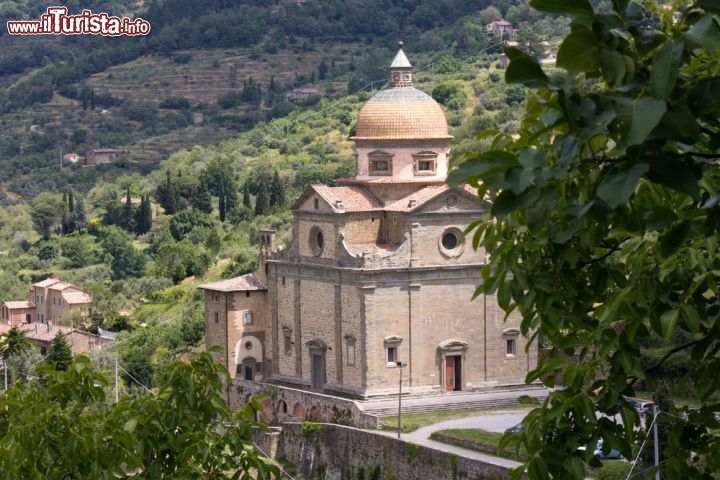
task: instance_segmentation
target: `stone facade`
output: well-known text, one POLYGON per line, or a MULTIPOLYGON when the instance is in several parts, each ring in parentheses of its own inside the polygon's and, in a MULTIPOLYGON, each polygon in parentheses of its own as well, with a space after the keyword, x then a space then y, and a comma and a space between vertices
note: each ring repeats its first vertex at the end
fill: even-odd
POLYGON ((520 319, 515 313, 506 319, 494 296, 480 296, 471 301, 486 263, 486 252, 473 249, 463 230, 488 208, 469 186, 448 187, 444 183, 448 170, 450 137, 442 110, 433 99, 412 86, 411 67, 401 49, 391 66, 391 87, 372 98, 360 112, 355 138, 357 176, 339 180, 340 186, 313 185, 294 203, 293 243, 276 249, 273 231, 260 231, 260 269, 253 274, 202 286, 206 291, 206 342, 221 349, 217 356, 235 374, 251 352, 243 350, 250 335, 260 341, 259 357, 250 356, 263 366, 242 378, 325 394, 364 398, 397 393, 398 367, 403 364, 407 391, 413 394, 446 393, 522 383, 527 372, 536 365, 537 353, 535 346, 526 351, 526 341, 519 332, 520 319), (251 331, 237 322, 239 313, 253 310, 256 320, 251 331))

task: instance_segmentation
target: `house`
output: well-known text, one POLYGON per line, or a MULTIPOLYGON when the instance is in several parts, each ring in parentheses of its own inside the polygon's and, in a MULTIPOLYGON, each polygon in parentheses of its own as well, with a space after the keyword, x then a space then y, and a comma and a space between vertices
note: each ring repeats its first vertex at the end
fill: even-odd
MULTIPOLYGON (((26 337, 38 346, 41 355, 46 355, 50 348, 53 338, 59 333, 65 335, 73 353, 74 354, 86 353, 99 348, 113 341, 112 339, 104 336, 97 335, 70 327, 48 324, 30 323, 32 324, 24 323, 16 326, 25 334, 26 337)), ((13 326, 12 325, 0 325, 0 335, 5 335, 13 326)))
POLYGON ((486 25, 485 29, 487 34, 492 35, 496 37, 504 37, 509 35, 511 36, 517 34, 517 29, 513 28, 511 23, 505 20, 500 20, 498 21, 493 21, 486 25))
POLYGON ((13 325, 23 323, 31 323, 32 319, 36 312, 36 307, 33 301, 7 301, 2 304, 0 315, 2 319, 2 324, 13 325))
POLYGON ((295 88, 286 94, 287 101, 292 102, 302 102, 307 101, 310 97, 320 95, 319 89, 315 88, 295 88))
MULTIPOLYGON (((494 295, 473 297, 487 259, 484 250, 474 250, 463 231, 490 206, 478 200, 477 191, 469 186, 446 186, 451 138, 441 105, 413 85, 412 67, 401 46, 390 67, 390 87, 371 98, 360 110, 353 139, 356 162, 355 176, 338 180, 338 186, 311 185, 293 205, 293 240, 286 248, 277 246, 274 230, 260 230, 260 268, 254 273, 199 286, 205 292, 205 324, 207 348, 214 347, 215 360, 228 367, 236 385, 262 382, 297 392, 363 399, 397 394, 399 372, 405 371, 405 391, 421 395, 446 394, 520 384, 537 362, 537 348, 520 335, 520 317, 516 311, 506 319, 494 295)), ((297 405, 297 412, 310 411, 309 405, 297 405)), ((287 404, 280 404, 279 411, 286 411, 287 404)))
POLYGON ((35 305, 35 312, 34 321, 38 323, 57 323, 61 316, 71 310, 81 309, 88 305, 92 302, 92 297, 77 286, 60 280, 56 277, 52 276, 42 281, 35 283, 28 294, 27 301, 35 305))
POLYGON ((80 158, 79 154, 71 152, 70 153, 64 154, 63 157, 63 162, 74 164, 78 163, 78 162, 80 158))
POLYGON ((92 301, 92 296, 73 284, 61 280, 54 276, 50 276, 46 279, 35 283, 29 291, 26 301, 5 301, 0 309, 0 335, 7 333, 14 325, 25 332, 26 336, 40 347, 41 354, 45 354, 53 338, 58 332, 66 335, 72 349, 73 353, 83 353, 98 348, 113 340, 107 337, 79 330, 71 326, 61 326, 57 324, 63 315, 71 311, 85 309, 92 301))
POLYGON ((92 149, 87 151, 85 156, 84 165, 96 165, 104 163, 109 163, 117 159, 119 154, 116 150, 108 148, 101 148, 97 149, 92 149))

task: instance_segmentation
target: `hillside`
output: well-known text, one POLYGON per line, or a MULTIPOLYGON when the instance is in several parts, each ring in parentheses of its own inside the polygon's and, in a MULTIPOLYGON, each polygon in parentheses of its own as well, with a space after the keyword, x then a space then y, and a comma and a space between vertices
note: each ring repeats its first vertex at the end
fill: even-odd
MULTIPOLYGON (((199 144, 214 144, 248 130, 259 122, 281 117, 294 109, 310 106, 321 97, 336 98, 349 93, 381 87, 385 79, 384 66, 398 39, 404 39, 418 66, 427 66, 441 74, 442 58, 469 59, 487 50, 498 51, 497 39, 487 35, 483 25, 503 16, 518 24, 518 39, 531 41, 556 36, 566 23, 543 20, 522 2, 449 1, 442 4, 386 0, 345 2, 266 2, 258 0, 237 5, 223 1, 183 2, 179 0, 154 3, 118 1, 83 1, 83 8, 145 18, 153 25, 148 37, 45 36, 0 35, 0 86, 0 111, 4 111, 0 133, 0 168, 7 173, 0 192, 0 202, 11 203, 20 197, 29 199, 43 191, 70 187, 87 192, 98 179, 110 179, 129 172, 151 172, 170 153, 199 144), (96 172, 60 173, 60 153, 75 152, 82 156, 90 148, 113 148, 120 152, 120 162, 96 172), (286 101, 288 93, 298 87, 316 89, 319 95, 290 103, 286 101)), ((0 12, 4 19, 38 19, 45 7, 39 2, 29 0, 0 12)))

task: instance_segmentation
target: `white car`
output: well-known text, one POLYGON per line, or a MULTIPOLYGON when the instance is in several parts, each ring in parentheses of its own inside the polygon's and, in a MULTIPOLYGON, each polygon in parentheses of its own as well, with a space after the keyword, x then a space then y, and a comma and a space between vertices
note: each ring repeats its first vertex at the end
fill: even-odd
MULTIPOLYGON (((602 439, 600 439, 595 450, 594 450, 593 454, 596 458, 601 460, 608 459, 624 459, 619 450, 615 449, 611 449, 609 452, 605 453, 602 452, 603 443, 602 439)), ((587 446, 582 446, 577 449, 584 452, 587 448, 587 446)))

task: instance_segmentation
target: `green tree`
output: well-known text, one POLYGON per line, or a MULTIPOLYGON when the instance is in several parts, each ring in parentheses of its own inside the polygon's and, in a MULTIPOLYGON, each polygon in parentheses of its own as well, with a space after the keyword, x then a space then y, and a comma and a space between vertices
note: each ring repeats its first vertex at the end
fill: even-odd
POLYGON ((572 29, 560 46, 557 57, 559 70, 548 76, 534 58, 515 49, 506 49, 511 61, 505 79, 531 88, 518 137, 496 134, 487 151, 471 153, 451 176, 451 182, 470 181, 479 186, 478 196, 491 202, 487 215, 475 223, 474 243, 490 254, 477 294, 495 294, 504 310, 521 312, 521 333, 549 344, 549 353, 527 377, 528 381, 542 380, 549 387, 562 380, 541 407, 529 412, 524 432, 501 442, 520 441, 528 451, 528 460, 513 478, 526 471, 531 479, 580 479, 586 477, 585 464, 598 465, 590 454, 599 438, 629 458, 640 418, 623 398, 634 395, 637 381, 682 351, 691 354, 693 368, 681 380, 696 388, 701 413, 671 426, 663 472, 669 479, 708 478, 720 470, 720 440, 714 415, 720 386, 718 350, 720 346, 719 296, 720 180, 720 102, 720 31, 717 4, 707 1, 690 2, 681 9, 661 8, 653 2, 612 1, 611 11, 596 12, 588 0, 530 0, 533 8, 572 17, 572 29), (642 366, 642 346, 653 334, 668 340, 680 335, 689 339, 649 366, 642 366), (596 409, 611 415, 620 402, 623 423, 596 416, 596 409), (576 352, 580 364, 567 359, 576 352), (585 452, 577 451, 582 444, 590 445, 585 452))
POLYGON ((72 361, 72 351, 69 343, 66 337, 62 332, 58 332, 53 338, 51 342, 50 347, 44 361, 57 370, 67 371, 72 361))
POLYGON ((6 360, 13 356, 19 355, 26 351, 33 349, 33 343, 27 338, 26 334, 15 325, 10 328, 7 334, 0 336, 0 357, 4 360, 6 360))
POLYGON ((142 235, 150 231, 152 224, 152 208, 148 195, 142 195, 139 207, 135 213, 135 218, 134 222, 135 226, 135 233, 142 235))
POLYGON ((197 210, 184 210, 171 217, 169 228, 170 232, 173 238, 178 241, 182 240, 196 228, 205 229, 209 229, 215 226, 218 223, 207 214, 197 210))
POLYGON ((237 203, 237 188, 234 176, 234 168, 230 159, 213 158, 206 166, 202 174, 202 181, 207 187, 212 194, 218 197, 219 214, 219 218, 221 222, 225 221, 226 213, 231 210, 237 203))
POLYGON ((283 183, 280 179, 279 174, 277 170, 275 170, 273 177, 270 183, 269 190, 269 204, 272 206, 283 206, 285 201, 285 191, 283 183))
POLYGON ((121 219, 120 226, 125 230, 129 232, 135 232, 135 209, 133 205, 131 195, 130 188, 129 185, 126 189, 125 201, 122 208, 121 219))
POLYGON ((246 180, 243 185, 243 192, 242 203, 244 207, 249 209, 253 206, 251 204, 250 193, 249 182, 250 181, 246 180))
POLYGON ((268 213, 270 205, 269 185, 270 181, 269 177, 266 172, 261 172, 258 177, 257 182, 256 190, 255 207, 254 212, 256 216, 262 215, 268 213))
POLYGON ((31 208, 30 213, 33 225, 36 231, 46 239, 48 239, 54 230, 62 226, 63 215, 65 205, 63 200, 62 195, 48 192, 41 192, 31 203, 31 208))
POLYGON ((110 265, 113 279, 121 279, 133 277, 140 277, 144 276, 146 259, 142 252, 134 248, 132 244, 132 239, 129 234, 115 227, 108 227, 104 233, 103 247, 107 255, 110 255, 110 265))
POLYGON ((56 371, 48 366, 41 370, 43 381, 18 383, 0 398, 0 411, 4 412, 0 426, 0 470, 6 478, 44 478, 50 480, 77 478, 187 478, 227 479, 256 478, 266 480, 280 477, 279 469, 273 461, 262 456, 251 442, 251 427, 256 426, 255 415, 262 407, 256 399, 232 413, 223 399, 224 386, 230 381, 227 371, 214 363, 209 353, 202 353, 185 362, 173 361, 155 390, 136 397, 122 397, 118 403, 110 403, 105 395, 109 380, 93 368, 88 357, 77 356, 66 371, 56 371))

